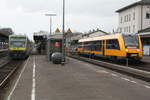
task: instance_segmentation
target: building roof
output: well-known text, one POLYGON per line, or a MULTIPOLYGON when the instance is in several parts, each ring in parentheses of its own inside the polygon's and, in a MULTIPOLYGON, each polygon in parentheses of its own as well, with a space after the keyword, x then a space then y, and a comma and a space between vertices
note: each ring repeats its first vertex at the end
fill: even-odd
POLYGON ((12 34, 13 34, 13 32, 11 28, 4 28, 0 29, 0 34, 7 37, 12 34))
POLYGON ((133 7, 139 5, 150 5, 150 0, 142 0, 140 1, 139 1, 129 5, 118 10, 115 12, 119 12, 118 13, 133 7))
POLYGON ((138 30, 139 35, 143 38, 149 38, 150 36, 150 27, 139 31, 138 30))
POLYGON ((138 33, 143 33, 150 32, 150 27, 139 31, 138 33))
POLYGON ((88 37, 95 37, 95 34, 97 37, 97 35, 99 36, 106 35, 110 34, 99 29, 98 28, 95 32, 95 30, 88 32, 90 33, 83 34, 83 37, 87 38, 88 37))
POLYGON ((108 33, 104 31, 98 29, 98 30, 90 32, 84 35, 90 35, 97 32, 101 32, 107 35, 108 33))
POLYGON ((39 36, 48 35, 50 33, 45 31, 44 31, 41 31, 33 33, 34 36, 39 36))

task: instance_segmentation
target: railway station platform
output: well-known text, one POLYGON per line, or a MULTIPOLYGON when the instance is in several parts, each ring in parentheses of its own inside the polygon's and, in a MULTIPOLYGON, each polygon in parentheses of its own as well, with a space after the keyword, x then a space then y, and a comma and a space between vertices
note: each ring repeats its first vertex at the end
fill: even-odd
POLYGON ((17 79, 16 83, 14 84, 13 88, 10 92, 7 100, 150 100, 150 84, 141 80, 135 79, 131 77, 100 67, 90 64, 77 60, 71 58, 67 58, 67 62, 64 66, 52 64, 51 62, 48 62, 46 56, 40 55, 34 55, 29 57, 20 74, 17 79))
POLYGON ((150 56, 144 56, 142 60, 146 62, 149 62, 150 64, 150 56))

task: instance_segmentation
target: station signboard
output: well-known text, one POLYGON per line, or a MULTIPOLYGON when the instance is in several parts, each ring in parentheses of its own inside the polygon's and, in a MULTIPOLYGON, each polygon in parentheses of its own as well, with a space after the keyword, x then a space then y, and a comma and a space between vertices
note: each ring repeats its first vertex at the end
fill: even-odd
POLYGON ((55 47, 60 47, 60 42, 55 42, 55 47))

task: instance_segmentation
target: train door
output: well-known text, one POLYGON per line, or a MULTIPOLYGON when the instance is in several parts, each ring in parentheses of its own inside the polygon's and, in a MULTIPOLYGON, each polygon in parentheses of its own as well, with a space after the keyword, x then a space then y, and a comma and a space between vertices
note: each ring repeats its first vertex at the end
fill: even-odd
POLYGON ((106 41, 104 39, 102 42, 102 47, 103 57, 105 54, 105 47, 106 41))

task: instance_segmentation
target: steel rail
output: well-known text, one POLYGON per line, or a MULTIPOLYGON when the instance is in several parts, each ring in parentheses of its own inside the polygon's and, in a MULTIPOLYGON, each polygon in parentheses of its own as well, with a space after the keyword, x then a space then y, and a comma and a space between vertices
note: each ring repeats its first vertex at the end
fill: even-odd
POLYGON ((6 57, 0 57, 0 68, 1 68, 10 62, 10 60, 9 56, 4 56, 6 57))
POLYGON ((4 79, 0 84, 0 88, 2 88, 5 84, 5 83, 9 82, 8 81, 11 77, 16 71, 18 68, 23 62, 18 62, 18 64, 14 67, 15 68, 11 70, 13 71, 10 71, 8 75, 6 75, 8 76, 4 78, 4 79))

